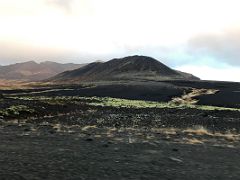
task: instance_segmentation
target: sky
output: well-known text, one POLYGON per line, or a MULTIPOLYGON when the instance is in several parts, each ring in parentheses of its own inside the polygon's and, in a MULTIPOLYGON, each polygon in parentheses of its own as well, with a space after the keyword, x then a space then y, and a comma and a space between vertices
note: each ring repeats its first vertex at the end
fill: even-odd
POLYGON ((116 57, 121 57, 133 55, 143 55, 155 58, 169 66, 176 69, 194 74, 202 79, 214 80, 233 81, 240 82, 240 4, 240 0, 33 0, 0 0, 0 64, 3 65, 33 60, 38 62, 45 61, 84 63, 99 60, 106 61, 116 57))

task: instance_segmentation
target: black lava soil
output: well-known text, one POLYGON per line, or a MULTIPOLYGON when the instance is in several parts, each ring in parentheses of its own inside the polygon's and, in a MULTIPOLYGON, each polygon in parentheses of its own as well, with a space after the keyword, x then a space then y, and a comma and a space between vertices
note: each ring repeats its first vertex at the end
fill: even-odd
MULTIPOLYGON (((69 102, 56 104, 37 100, 22 100, 9 98, 10 94, 22 92, 29 93, 36 90, 14 91, 2 91, 4 96, 0 101, 0 110, 5 109, 11 106, 24 105, 36 111, 32 112, 23 111, 18 114, 0 116, 0 180, 35 180, 48 179, 53 180, 66 179, 73 180, 84 179, 88 180, 103 179, 150 179, 177 180, 182 179, 211 180, 240 179, 240 139, 239 135, 240 127, 240 111, 205 111, 196 109, 140 108, 142 109, 92 106, 83 101, 78 103, 69 102)), ((31 95, 35 97, 43 95, 47 97, 74 95, 81 92, 79 87, 73 91, 60 91, 31 95)), ((169 91, 169 98, 186 90, 185 84, 181 84, 182 88, 173 88, 177 91, 169 91)), ((148 88, 150 92, 166 93, 166 89, 148 88)), ((145 93, 138 97, 147 97, 145 93)))

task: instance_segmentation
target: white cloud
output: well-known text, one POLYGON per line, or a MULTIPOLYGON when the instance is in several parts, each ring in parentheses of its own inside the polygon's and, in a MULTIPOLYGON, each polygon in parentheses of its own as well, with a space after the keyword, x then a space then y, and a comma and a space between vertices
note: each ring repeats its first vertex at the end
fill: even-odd
POLYGON ((240 53, 240 29, 239 27, 234 29, 224 31, 221 33, 201 34, 194 37, 189 40, 188 45, 188 52, 185 52, 192 55, 196 58, 200 58, 206 56, 210 57, 217 60, 219 62, 227 63, 233 65, 240 65, 240 59, 239 61, 240 53))
POLYGON ((56 6, 54 7, 59 8, 67 12, 68 13, 70 13, 72 10, 72 4, 74 0, 46 0, 46 3, 49 5, 56 6))

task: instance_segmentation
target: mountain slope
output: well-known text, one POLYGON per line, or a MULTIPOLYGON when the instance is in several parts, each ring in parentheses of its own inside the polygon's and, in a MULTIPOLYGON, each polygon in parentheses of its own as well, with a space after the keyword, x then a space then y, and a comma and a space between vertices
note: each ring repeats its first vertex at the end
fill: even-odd
POLYGON ((29 62, 18 63, 10 65, 4 66, 0 66, 0 79, 13 80, 35 81, 42 80, 50 77, 55 76, 55 75, 68 70, 72 70, 83 66, 83 64, 74 64, 70 63, 66 64, 62 64, 54 62, 48 61, 40 63, 37 63, 33 61, 27 61, 29 62))
POLYGON ((85 66, 81 68, 70 71, 64 72, 50 79, 50 81, 69 81, 73 82, 84 81, 97 81, 120 80, 168 80, 175 79, 194 80, 198 80, 200 79, 190 74, 177 71, 170 68, 158 61, 150 57, 142 56, 130 56, 125 58, 113 59, 104 63, 98 62, 92 63, 85 66))

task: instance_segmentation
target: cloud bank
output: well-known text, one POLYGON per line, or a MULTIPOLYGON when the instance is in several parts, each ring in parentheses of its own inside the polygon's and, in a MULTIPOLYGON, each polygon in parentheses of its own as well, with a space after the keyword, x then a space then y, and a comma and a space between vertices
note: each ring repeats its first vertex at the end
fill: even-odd
POLYGON ((239 0, 168 0, 100 0, 17 0, 0 1, 0 20, 1 24, 0 33, 0 64, 8 64, 16 62, 31 60, 41 61, 50 60, 62 62, 66 62, 70 61, 78 63, 90 62, 96 60, 108 60, 115 57, 122 57, 136 54, 149 56, 153 57, 174 68, 187 67, 208 67, 221 70, 235 68, 240 68, 240 63, 239 59, 240 53, 240 13, 239 8, 240 4, 239 0))
POLYGON ((233 30, 229 30, 221 33, 211 34, 201 34, 192 38, 189 40, 187 45, 188 49, 186 52, 197 59, 206 58, 212 59, 220 63, 223 63, 234 66, 240 66, 240 29, 235 29, 233 30))
POLYGON ((46 0, 46 4, 52 6, 56 6, 54 7, 59 8, 67 12, 68 13, 70 13, 72 9, 72 4, 74 0, 46 0))

